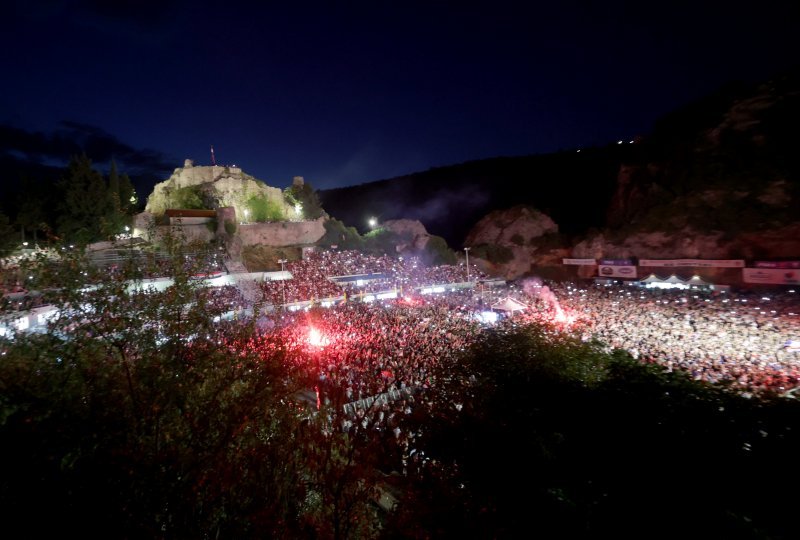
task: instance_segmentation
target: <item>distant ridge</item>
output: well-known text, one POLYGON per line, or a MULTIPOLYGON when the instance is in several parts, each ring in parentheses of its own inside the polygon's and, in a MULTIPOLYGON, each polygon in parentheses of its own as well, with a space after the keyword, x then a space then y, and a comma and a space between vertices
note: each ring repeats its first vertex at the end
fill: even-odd
POLYGON ((471 226, 491 210, 523 204, 532 205, 550 215, 567 234, 583 233, 588 227, 599 227, 603 225, 607 202, 613 194, 620 165, 631 153, 630 144, 613 144, 605 147, 591 148, 536 155, 482 159, 354 186, 320 191, 323 206, 329 214, 362 230, 366 229, 369 217, 374 216, 381 220, 404 218, 420 220, 432 234, 443 236, 453 248, 460 247, 471 226))

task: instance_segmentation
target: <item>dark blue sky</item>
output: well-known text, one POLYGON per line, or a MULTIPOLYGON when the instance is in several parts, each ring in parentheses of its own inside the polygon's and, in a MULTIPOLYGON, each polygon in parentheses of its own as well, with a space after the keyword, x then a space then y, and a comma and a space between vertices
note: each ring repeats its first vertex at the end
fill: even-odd
POLYGON ((760 80, 798 63, 800 18, 794 2, 721 3, 629 2, 475 2, 469 1, 284 3, 276 7, 251 7, 252 2, 111 1, 42 1, 32 8, 27 1, 3 2, 3 84, 0 93, 0 152, 53 163, 78 146, 100 163, 114 154, 123 170, 162 171, 164 178, 188 156, 200 164, 210 163, 209 144, 214 144, 218 163, 235 164, 269 184, 283 187, 299 174, 319 189, 360 183, 474 159, 547 152, 625 139, 647 132, 656 118, 733 80, 760 80))

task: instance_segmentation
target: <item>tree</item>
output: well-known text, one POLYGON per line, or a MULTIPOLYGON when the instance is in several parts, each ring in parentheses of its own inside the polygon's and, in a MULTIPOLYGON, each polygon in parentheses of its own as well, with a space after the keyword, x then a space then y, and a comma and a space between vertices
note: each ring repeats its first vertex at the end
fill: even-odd
POLYGON ((72 157, 65 174, 59 186, 61 194, 58 227, 59 231, 67 241, 84 244, 110 237, 119 232, 115 229, 116 223, 108 217, 113 214, 114 203, 107 186, 99 172, 93 169, 90 159, 85 155, 72 157))
POLYGON ((220 313, 210 291, 190 278, 204 266, 177 252, 170 267, 174 284, 165 290, 145 292, 128 279, 144 261, 132 261, 118 276, 90 265, 83 254, 68 251, 59 262, 40 259, 28 270, 39 288, 59 284, 51 293, 58 315, 52 318, 45 333, 17 334, 13 340, 0 337, 0 439, 11 442, 0 447, 0 515, 7 530, 25 530, 33 537, 58 531, 98 537, 298 537, 296 516, 303 489, 298 448, 300 411, 291 400, 298 389, 292 366, 278 350, 266 355, 244 346, 252 336, 251 324, 212 322, 220 313))
POLYGON ((9 218, 4 214, 0 212, 0 257, 4 257, 11 253, 18 245, 19 237, 10 222, 9 218))
POLYGON ((308 183, 305 182, 301 185, 295 184, 286 189, 287 197, 287 202, 300 205, 301 212, 304 219, 317 219, 325 214, 321 204, 317 191, 308 183))
POLYGON ((33 245, 38 244, 38 231, 42 230, 47 228, 46 208, 48 196, 48 191, 43 189, 42 184, 27 177, 22 179, 21 190, 17 198, 17 209, 16 222, 22 229, 24 238, 26 230, 33 233, 33 245))
POLYGON ((129 222, 129 218, 125 211, 128 205, 124 203, 121 197, 121 183, 117 168, 116 161, 112 159, 108 182, 108 197, 110 204, 105 217, 107 227, 111 234, 120 234, 129 222))
POLYGON ((129 216, 136 212, 138 203, 138 197, 134 187, 128 175, 124 173, 120 176, 119 185, 119 193, 122 211, 129 216))

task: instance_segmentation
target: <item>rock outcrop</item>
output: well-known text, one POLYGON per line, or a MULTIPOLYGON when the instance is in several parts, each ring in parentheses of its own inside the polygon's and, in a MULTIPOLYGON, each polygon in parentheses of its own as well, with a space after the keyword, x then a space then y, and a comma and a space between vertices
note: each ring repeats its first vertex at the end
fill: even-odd
POLYGON ((509 209, 494 211, 482 218, 470 231, 465 241, 465 245, 471 248, 470 258, 485 270, 495 275, 501 275, 508 279, 514 279, 530 273, 539 265, 551 266, 556 259, 560 264, 560 258, 565 252, 561 245, 557 224, 546 214, 527 206, 517 206, 509 209))
POLYGON ((295 218, 294 208, 286 202, 281 189, 268 186, 263 182, 245 173, 239 167, 209 166, 194 166, 191 160, 186 160, 184 167, 175 169, 170 178, 157 184, 147 200, 145 211, 159 217, 169 208, 185 208, 187 199, 200 203, 203 208, 214 210, 223 207, 233 207, 239 219, 246 218, 247 203, 252 197, 263 196, 287 219, 295 218))
POLYGON ((380 226, 408 240, 397 245, 397 253, 403 253, 424 250, 428 243, 431 237, 426 228, 419 220, 404 219, 386 220, 380 226))

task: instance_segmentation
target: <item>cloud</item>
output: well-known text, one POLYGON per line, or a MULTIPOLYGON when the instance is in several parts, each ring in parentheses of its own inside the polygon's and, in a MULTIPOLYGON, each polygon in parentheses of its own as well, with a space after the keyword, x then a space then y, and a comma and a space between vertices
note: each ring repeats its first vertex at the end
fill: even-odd
POLYGON ((23 156, 25 161, 43 164, 66 164, 72 156, 84 153, 95 163, 106 164, 115 159, 122 170, 132 175, 159 174, 173 169, 175 161, 157 150, 135 148, 121 141, 117 137, 98 127, 74 121, 66 120, 59 123, 59 127, 51 133, 35 132, 12 126, 0 124, 0 154, 19 158, 23 156))

